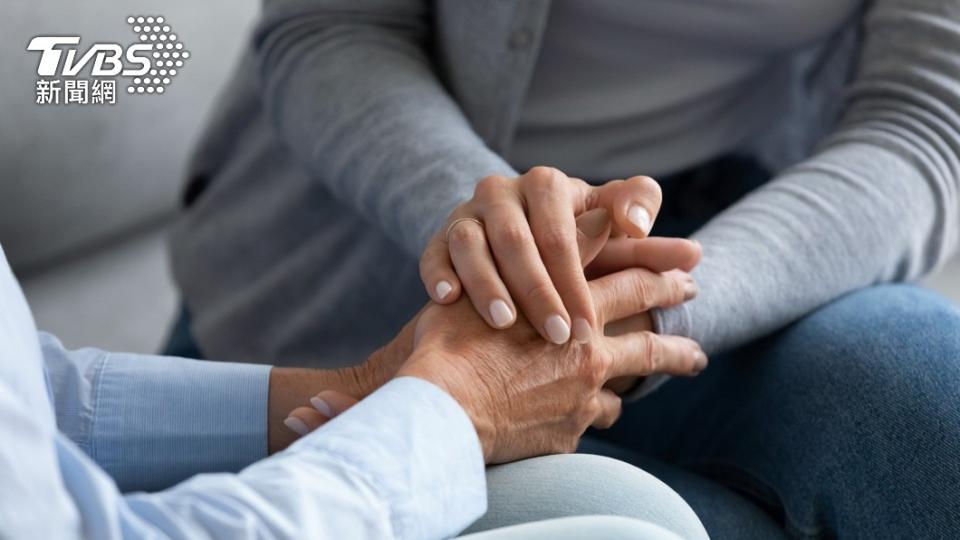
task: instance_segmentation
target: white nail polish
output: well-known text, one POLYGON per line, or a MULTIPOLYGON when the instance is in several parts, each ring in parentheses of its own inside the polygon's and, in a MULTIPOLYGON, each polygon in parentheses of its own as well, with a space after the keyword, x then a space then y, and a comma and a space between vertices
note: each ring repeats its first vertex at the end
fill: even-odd
POLYGON ((684 284, 684 300, 689 300, 697 296, 699 290, 694 281, 689 281, 684 284))
POLYGON ((443 299, 449 294, 453 287, 450 283, 444 280, 440 280, 436 285, 435 290, 436 295, 439 300, 443 299))
POLYGON ((694 368, 697 373, 705 369, 707 365, 707 357, 702 351, 698 349, 694 349, 692 352, 692 356, 694 363, 694 368))
POLYGON ((292 416, 288 416, 283 422, 288 428, 302 436, 307 435, 310 431, 309 427, 301 420, 299 418, 292 416))
POLYGON ((645 234, 649 233, 651 222, 650 214, 642 207, 634 204, 628 211, 627 217, 629 221, 641 229, 645 234))
POLYGON ((573 321, 573 335, 576 340, 581 343, 585 343, 589 342, 592 336, 592 329, 587 321, 582 318, 578 318, 573 321))
POLYGON ((309 399, 314 408, 323 415, 329 418, 333 418, 335 416, 333 411, 329 404, 321 398, 315 396, 309 399))
POLYGON ((570 328, 564 319, 558 315, 552 315, 545 321, 545 330, 550 340, 554 343, 559 345, 568 342, 570 335, 570 328))
POLYGON ((496 327, 503 328, 511 322, 513 318, 513 313, 507 304, 503 300, 497 299, 492 301, 489 308, 491 317, 496 327))

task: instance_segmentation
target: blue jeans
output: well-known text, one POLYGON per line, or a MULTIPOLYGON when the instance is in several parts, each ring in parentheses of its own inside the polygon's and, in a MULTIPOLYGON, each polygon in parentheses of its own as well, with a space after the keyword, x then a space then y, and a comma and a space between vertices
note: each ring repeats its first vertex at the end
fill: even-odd
MULTIPOLYGON (((580 451, 612 457, 638 466, 668 484, 693 508, 712 538, 960 538, 960 310, 938 294, 910 285, 887 285, 867 288, 844 296, 769 337, 712 359, 709 368, 696 378, 675 379, 647 398, 625 405, 623 416, 611 430, 589 432, 580 451)), ((582 462, 572 469, 560 461, 539 463, 537 475, 556 479, 553 489, 541 489, 529 504, 531 481, 491 483, 490 512, 479 524, 481 529, 573 515, 613 514, 636 518, 649 518, 628 493, 635 490, 582 462), (583 472, 598 479, 588 490, 582 480, 583 472)), ((577 527, 605 524, 587 519, 577 527)))
MULTIPOLYGON (((674 380, 650 397, 627 406, 620 421, 610 430, 591 433, 604 444, 600 451, 637 464, 665 481, 686 499, 714 538, 769 538, 769 524, 743 520, 730 510, 746 500, 759 508, 791 538, 960 538, 960 311, 941 296, 913 285, 872 286, 837 299, 778 333, 734 351, 712 358, 709 368, 696 378, 674 380), (678 472, 678 468, 715 483, 712 487, 678 472)), ((584 447, 595 452, 598 442, 589 440, 584 447)))
MULTIPOLYGON (((677 491, 696 512, 713 539, 854 537, 858 538, 960 538, 960 311, 942 297, 913 285, 874 286, 842 297, 769 337, 711 359, 710 368, 694 379, 675 379, 648 398, 625 406, 622 419, 610 430, 589 432, 580 451, 613 457, 645 469, 677 491)), ((664 204, 653 233, 660 235, 686 236, 734 201, 764 183, 770 175, 757 164, 734 155, 663 180, 664 204)), ((613 513, 644 519, 642 510, 623 506, 625 486, 602 480, 610 475, 598 474, 598 486, 610 490, 603 498, 594 489, 585 500, 582 482, 568 482, 570 467, 555 463, 556 488, 543 494, 530 519, 613 513)), ((490 526, 505 526, 526 519, 505 517, 524 497, 511 495, 511 485, 525 495, 523 483, 508 483, 491 496, 490 526)), ((184 311, 171 338, 167 354, 201 357, 189 333, 189 317, 184 311)))

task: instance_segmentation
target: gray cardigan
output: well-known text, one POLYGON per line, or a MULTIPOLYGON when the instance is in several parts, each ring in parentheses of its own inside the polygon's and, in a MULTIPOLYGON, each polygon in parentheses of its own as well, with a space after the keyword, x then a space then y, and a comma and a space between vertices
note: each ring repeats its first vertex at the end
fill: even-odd
MULTIPOLYGON (((173 269, 194 317, 193 331, 207 355, 226 359, 307 365, 351 363, 390 338, 425 300, 415 260, 454 205, 470 197, 476 180, 491 173, 515 174, 501 156, 510 146, 518 111, 535 60, 549 5, 548 0, 268 0, 264 17, 197 154, 191 174, 194 183, 208 186, 179 222, 172 236, 173 269)), ((657 314, 660 331, 694 337, 711 353, 741 344, 774 330, 849 291, 880 282, 915 279, 937 267, 956 246, 960 219, 960 3, 955 0, 876 0, 865 6, 833 38, 772 62, 771 76, 782 77, 785 117, 771 119, 770 129, 744 149, 778 172, 775 179, 711 221, 696 234, 706 251, 696 274, 703 293, 694 302, 657 314)))

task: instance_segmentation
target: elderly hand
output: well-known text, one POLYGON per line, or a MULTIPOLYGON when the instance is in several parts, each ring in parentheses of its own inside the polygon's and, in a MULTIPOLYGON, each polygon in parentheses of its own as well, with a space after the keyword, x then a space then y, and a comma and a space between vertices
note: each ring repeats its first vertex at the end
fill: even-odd
MULTIPOLYGON (((651 332, 633 332, 620 336, 595 336, 586 344, 572 342, 559 347, 541 339, 534 327, 521 315, 514 326, 501 332, 488 327, 465 298, 449 306, 430 304, 418 315, 410 337, 416 344, 410 357, 399 368, 395 376, 415 376, 438 385, 461 404, 475 425, 488 463, 499 463, 542 454, 574 451, 584 430, 591 425, 600 428, 610 427, 620 414, 621 399, 604 385, 617 377, 640 377, 654 373, 694 376, 707 366, 707 357, 694 341, 681 337, 657 335, 651 332)), ((682 301, 682 288, 654 301, 633 291, 650 290, 647 281, 653 273, 639 269, 628 269, 593 280, 587 285, 597 308, 596 317, 600 325, 628 318, 652 302, 673 303, 682 301)), ((324 391, 313 400, 314 408, 300 407, 291 414, 294 429, 315 428, 354 403, 354 399, 324 391)))

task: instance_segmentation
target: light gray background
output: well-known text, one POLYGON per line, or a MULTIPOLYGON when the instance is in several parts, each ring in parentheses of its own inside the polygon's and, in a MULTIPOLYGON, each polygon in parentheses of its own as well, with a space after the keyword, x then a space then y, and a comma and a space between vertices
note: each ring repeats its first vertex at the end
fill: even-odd
MULTIPOLYGON (((169 276, 164 243, 164 229, 176 209, 185 162, 239 50, 248 36, 259 6, 254 0, 199 2, 128 2, 47 0, 27 2, 1 1, 5 15, 0 22, 0 139, 0 241, 23 283, 40 328, 56 333, 70 346, 92 345, 115 350, 154 352, 162 342, 177 305, 175 289, 169 276), (121 90, 116 107, 55 107, 34 105, 38 54, 26 51, 27 42, 35 35, 81 35, 83 46, 95 41, 130 42, 133 35, 125 21, 128 15, 163 15, 192 56, 163 96, 128 96, 121 90)), ((960 303, 960 261, 955 261, 928 283, 960 303)))

